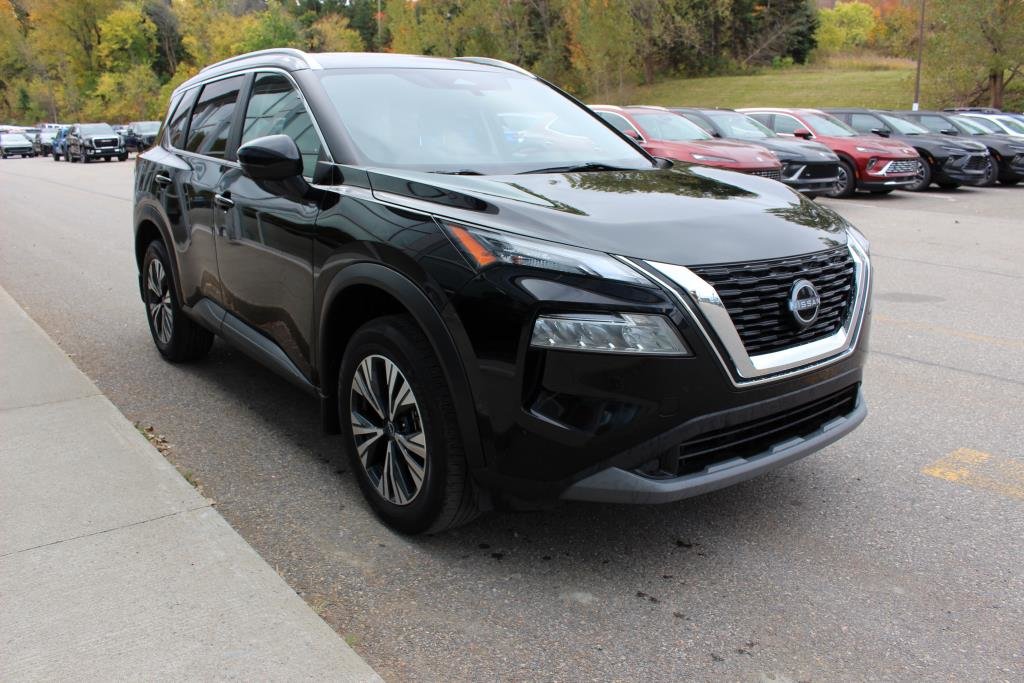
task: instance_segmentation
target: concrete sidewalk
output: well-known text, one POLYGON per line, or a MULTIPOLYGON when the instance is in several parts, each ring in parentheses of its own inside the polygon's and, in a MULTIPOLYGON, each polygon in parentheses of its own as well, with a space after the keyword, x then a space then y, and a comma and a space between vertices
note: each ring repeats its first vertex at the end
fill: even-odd
POLYGON ((108 679, 281 679, 380 680, 373 670, 338 637, 176 471, 0 287, 0 680, 108 679))

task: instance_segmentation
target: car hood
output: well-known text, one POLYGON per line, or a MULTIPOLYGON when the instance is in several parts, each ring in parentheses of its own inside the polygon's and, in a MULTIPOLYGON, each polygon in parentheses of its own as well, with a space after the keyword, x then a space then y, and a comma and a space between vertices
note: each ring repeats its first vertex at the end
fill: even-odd
POLYGON ((951 148, 958 149, 968 152, 978 152, 982 151, 980 147, 981 143, 977 145, 965 142, 965 140, 939 134, 920 134, 916 135, 899 135, 892 138, 906 143, 917 148, 923 148, 932 153, 943 151, 942 148, 951 148))
POLYGON ((711 167, 679 165, 673 169, 494 176, 451 176, 428 173, 374 169, 366 170, 368 183, 378 200, 429 212, 439 216, 523 235, 624 256, 685 265, 720 263, 784 257, 818 251, 846 243, 845 221, 832 211, 803 198, 779 182, 711 167))
POLYGON ((871 148, 897 155, 903 155, 915 157, 919 156, 917 152, 912 145, 900 140, 882 137, 874 135, 859 135, 850 137, 836 138, 829 138, 832 140, 837 140, 847 146, 861 146, 867 148, 871 148))
POLYGON ((838 158, 828 147, 820 143, 801 139, 778 137, 747 142, 769 149, 787 160, 810 162, 814 161, 819 162, 827 161, 832 162, 837 162, 838 158))

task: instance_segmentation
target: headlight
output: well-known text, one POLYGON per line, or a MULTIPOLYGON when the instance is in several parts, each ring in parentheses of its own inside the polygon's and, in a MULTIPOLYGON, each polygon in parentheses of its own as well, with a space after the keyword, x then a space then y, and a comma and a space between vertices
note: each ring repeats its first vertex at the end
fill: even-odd
POLYGON ((870 255, 870 243, 864 234, 852 225, 847 225, 847 232, 850 237, 861 249, 865 255, 870 255))
POLYGON ((541 240, 532 239, 493 230, 461 225, 445 221, 444 225, 454 240, 477 267, 482 268, 498 264, 505 264, 595 276, 640 285, 649 286, 650 282, 640 274, 605 253, 572 247, 541 240))
POLYGON ((666 355, 691 355, 668 319, 662 316, 630 313, 606 314, 589 313, 575 314, 541 315, 535 322, 530 345, 536 347, 579 351, 666 355))
POLYGON ((694 153, 692 156, 695 160, 701 161, 729 163, 737 163, 735 159, 719 156, 694 153))

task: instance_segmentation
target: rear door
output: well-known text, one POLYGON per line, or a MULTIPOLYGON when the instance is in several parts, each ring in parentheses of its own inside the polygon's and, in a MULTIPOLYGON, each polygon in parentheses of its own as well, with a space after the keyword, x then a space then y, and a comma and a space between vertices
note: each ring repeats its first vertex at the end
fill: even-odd
MULTIPOLYGON (((275 194, 244 175, 236 165, 224 175, 215 198, 218 217, 217 246, 220 276, 228 310, 275 343, 307 378, 311 377, 313 293, 313 234, 319 206, 312 198, 286 197, 275 194)), ((324 153, 321 140, 299 91, 285 73, 267 71, 255 73, 241 123, 240 145, 266 135, 284 134, 292 138, 303 155, 305 179, 311 182, 317 162, 324 153)))

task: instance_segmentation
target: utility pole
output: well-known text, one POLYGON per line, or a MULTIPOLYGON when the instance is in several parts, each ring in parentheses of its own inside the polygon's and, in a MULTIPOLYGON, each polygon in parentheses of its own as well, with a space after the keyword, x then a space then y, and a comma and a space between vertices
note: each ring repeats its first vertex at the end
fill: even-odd
POLYGON ((921 77, 922 63, 924 42, 925 8, 926 0, 921 0, 921 5, 919 21, 918 49, 916 69, 915 94, 914 93, 913 111, 919 111, 921 77))
POLYGON ((382 11, 381 0, 377 0, 377 13, 376 17, 377 21, 377 44, 376 49, 381 50, 382 23, 382 11))

